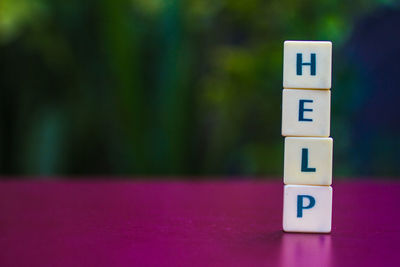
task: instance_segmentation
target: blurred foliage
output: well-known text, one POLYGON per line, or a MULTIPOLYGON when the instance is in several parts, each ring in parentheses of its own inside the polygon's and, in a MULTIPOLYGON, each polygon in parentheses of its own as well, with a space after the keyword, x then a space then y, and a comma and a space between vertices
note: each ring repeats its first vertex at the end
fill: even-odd
MULTIPOLYGON (((6 174, 102 174, 191 175, 206 174, 281 175, 283 159, 283 139, 280 135, 283 40, 333 40, 335 58, 333 90, 352 91, 354 70, 342 51, 357 19, 381 6, 394 5, 389 1, 358 0, 343 2, 334 0, 316 1, 207 0, 133 0, 62 1, 58 0, 1 0, 0 5, 0 90, 1 94, 0 171, 6 174)), ((346 128, 349 122, 347 118, 346 94, 338 95, 337 100, 333 94, 332 134, 337 140, 335 147, 338 174, 345 175, 354 174, 357 169, 346 160, 350 146, 346 128)))

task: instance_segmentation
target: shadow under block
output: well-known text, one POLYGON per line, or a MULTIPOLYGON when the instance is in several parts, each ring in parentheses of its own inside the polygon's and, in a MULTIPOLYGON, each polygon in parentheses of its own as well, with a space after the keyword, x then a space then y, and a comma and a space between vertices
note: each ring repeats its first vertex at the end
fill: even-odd
POLYGON ((283 228, 284 231, 289 232, 302 232, 325 233, 331 232, 332 204, 332 187, 328 186, 316 186, 294 185, 285 185, 284 190, 283 228))
POLYGON ((284 183, 287 184, 310 185, 332 185, 332 166, 333 144, 333 138, 304 137, 285 137, 284 160, 284 183))
POLYGON ((282 136, 304 136, 327 137, 330 135, 330 113, 331 109, 330 105, 331 101, 331 90, 309 90, 287 89, 283 89, 282 106, 282 136))
POLYGON ((318 89, 327 89, 331 88, 332 43, 328 41, 284 41, 284 58, 283 81, 283 88, 295 88, 318 89))

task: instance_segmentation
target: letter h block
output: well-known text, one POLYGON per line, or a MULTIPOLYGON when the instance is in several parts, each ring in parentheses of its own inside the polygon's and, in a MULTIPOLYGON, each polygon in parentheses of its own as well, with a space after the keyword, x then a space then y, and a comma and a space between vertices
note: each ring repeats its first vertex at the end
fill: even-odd
POLYGON ((331 67, 332 43, 327 41, 285 41, 284 46, 284 58, 283 81, 283 88, 300 89, 327 89, 331 88, 331 67))
POLYGON ((282 112, 282 134, 285 138, 284 177, 285 188, 284 193, 283 230, 291 232, 315 232, 326 233, 331 231, 332 193, 332 166, 333 140, 330 136, 331 70, 331 62, 332 46, 331 42, 311 41, 285 41, 284 46, 284 54, 282 112))

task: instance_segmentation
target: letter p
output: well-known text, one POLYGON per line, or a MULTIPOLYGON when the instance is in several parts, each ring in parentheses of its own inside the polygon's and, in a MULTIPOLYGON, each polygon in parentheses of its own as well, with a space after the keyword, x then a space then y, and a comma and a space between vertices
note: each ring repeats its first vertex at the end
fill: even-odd
POLYGON ((297 198, 297 218, 302 218, 303 214, 303 210, 306 209, 310 209, 314 207, 315 205, 315 198, 309 195, 298 195, 297 198), (309 202, 307 206, 304 206, 304 201, 303 201, 306 197, 309 201, 309 202))

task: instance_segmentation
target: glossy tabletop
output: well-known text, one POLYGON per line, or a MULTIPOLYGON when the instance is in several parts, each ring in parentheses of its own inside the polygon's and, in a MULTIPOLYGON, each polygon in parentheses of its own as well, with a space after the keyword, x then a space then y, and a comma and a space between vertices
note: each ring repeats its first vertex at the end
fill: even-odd
POLYGON ((281 232, 283 185, 281 181, 270 182, 266 181, 227 182, 207 181, 203 182, 165 181, 153 181, 149 182, 131 181, 108 182, 96 180, 76 181, 18 181, 0 182, 0 266, 300 266, 400 266, 400 183, 390 181, 372 182, 359 179, 351 182, 339 182, 333 185, 333 229, 331 234, 290 234, 281 232))

